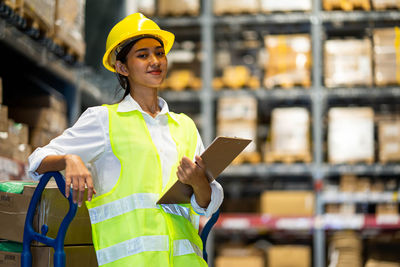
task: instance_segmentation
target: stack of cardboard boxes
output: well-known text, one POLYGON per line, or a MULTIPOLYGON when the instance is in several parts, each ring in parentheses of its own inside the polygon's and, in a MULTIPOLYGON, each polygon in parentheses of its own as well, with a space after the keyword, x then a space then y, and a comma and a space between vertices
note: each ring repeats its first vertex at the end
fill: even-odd
POLYGON ((216 0, 212 2, 214 3, 213 8, 214 14, 218 15, 229 14, 251 13, 253 14, 259 12, 259 1, 257 0, 249 0, 245 2, 240 0, 216 0))
POLYGON ((372 47, 370 39, 353 40, 349 39, 347 40, 326 40, 324 48, 324 62, 325 66, 324 70, 325 84, 327 87, 350 86, 364 85, 365 86, 371 86, 373 81, 372 68, 372 47))
POLYGON ((379 158, 380 162, 384 163, 391 162, 400 162, 400 119, 395 119, 393 120, 384 120, 378 121, 378 127, 379 149, 379 158))
POLYGON ((362 267, 362 244, 360 236, 356 232, 350 231, 338 231, 333 234, 330 241, 328 250, 329 258, 329 266, 344 267, 362 267))
POLYGON ((37 96, 19 100, 17 106, 10 107, 9 112, 9 116, 18 122, 26 123, 30 128, 30 143, 33 150, 48 144, 51 140, 63 132, 67 126, 66 103, 64 99, 49 95, 45 95, 41 96, 37 96))
POLYGON ((375 149, 374 144, 374 113, 373 109, 369 107, 347 108, 342 108, 336 107, 330 109, 328 115, 328 161, 333 164, 362 162, 373 163, 374 161, 374 153, 375 149))
POLYGON ((176 0, 172 1, 168 0, 159 0, 158 3, 158 14, 161 16, 165 16, 169 15, 180 16, 185 15, 198 16, 200 12, 200 0, 176 0))
POLYGON ((83 61, 84 59, 86 47, 84 32, 85 28, 84 26, 85 18, 85 8, 86 0, 57 0, 55 8, 54 31, 54 39, 57 44, 68 47, 70 53, 76 56, 78 60, 83 61))
POLYGON ((373 36, 374 48, 373 50, 375 67, 374 76, 374 81, 376 85, 381 86, 391 85, 400 83, 400 63, 399 59, 400 55, 399 48, 400 43, 395 40, 399 40, 400 36, 400 30, 397 28, 386 28, 382 29, 373 29, 373 36))
MULTIPOLYGON (((16 267, 20 266, 20 250, 16 249, 6 250, 10 241, 21 243, 23 242, 24 225, 28 207, 35 189, 37 185, 34 184, 30 185, 24 185, 18 192, 14 189, 19 187, 15 185, 11 192, 0 192, 0 239, 5 240, 1 243, 4 251, 0 251, 0 267, 14 266, 16 267)), ((87 208, 84 204, 77 212, 76 216, 69 226, 65 239, 65 249, 67 266, 97 266, 96 256, 92 245, 91 230, 87 208)), ((50 182, 46 187, 43 193, 35 214, 33 224, 35 232, 40 232, 42 225, 48 225, 48 230, 47 237, 56 238, 59 227, 69 207, 68 201, 60 193, 55 182, 50 182)), ((35 241, 32 242, 33 264, 34 267, 53 266, 53 249, 35 241)), ((19 248, 22 246, 17 244, 19 248)))
POLYGON ((270 143, 268 143, 266 147, 264 160, 268 163, 280 161, 291 163, 298 161, 307 162, 311 162, 312 158, 311 153, 311 148, 310 125, 311 125, 309 112, 306 108, 300 107, 292 107, 290 108, 276 108, 272 111, 271 120, 271 128, 270 143))
POLYGON ((269 89, 278 86, 285 88, 289 88, 298 85, 307 88, 311 86, 311 43, 310 36, 305 34, 297 34, 293 35, 269 35, 264 37, 266 51, 268 56, 268 59, 265 65, 265 70, 264 83, 265 87, 269 89))
POLYGON ((251 96, 242 96, 238 97, 221 97, 218 99, 217 122, 217 136, 237 137, 246 138, 253 140, 245 149, 237 159, 238 160, 245 158, 253 163, 258 163, 260 160, 260 155, 257 151, 256 141, 257 137, 257 101, 255 97, 251 96))

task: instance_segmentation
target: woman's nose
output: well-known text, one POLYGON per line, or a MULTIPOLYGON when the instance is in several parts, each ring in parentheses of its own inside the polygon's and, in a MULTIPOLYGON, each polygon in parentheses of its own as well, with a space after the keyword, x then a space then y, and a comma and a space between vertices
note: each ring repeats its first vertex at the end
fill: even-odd
POLYGON ((151 53, 150 58, 150 62, 154 64, 161 62, 160 61, 160 60, 155 53, 151 53))

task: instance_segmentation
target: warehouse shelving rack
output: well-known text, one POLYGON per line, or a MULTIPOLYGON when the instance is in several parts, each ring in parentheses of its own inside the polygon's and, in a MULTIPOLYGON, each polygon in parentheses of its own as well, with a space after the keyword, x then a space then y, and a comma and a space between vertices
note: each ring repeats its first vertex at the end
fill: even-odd
MULTIPOLYGON (((379 224, 374 216, 367 215, 359 218, 356 225, 351 219, 340 218, 342 225, 335 225, 323 224, 325 196, 320 191, 320 187, 325 179, 331 175, 338 175, 348 173, 353 173, 357 175, 400 175, 400 164, 348 164, 332 165, 325 162, 323 149, 324 139, 324 121, 327 102, 330 98, 339 98, 372 99, 380 97, 389 97, 400 98, 400 87, 394 86, 382 88, 326 88, 323 84, 323 51, 324 23, 339 23, 354 22, 367 23, 372 21, 393 22, 400 22, 400 11, 373 11, 369 12, 357 11, 350 12, 334 11, 322 11, 321 0, 312 0, 312 11, 308 13, 284 13, 214 16, 212 10, 212 0, 203 0, 201 16, 193 18, 189 17, 159 18, 155 20, 165 28, 180 26, 200 26, 203 58, 202 69, 203 88, 201 92, 163 92, 162 94, 167 100, 182 101, 197 101, 201 102, 202 135, 205 145, 210 144, 215 134, 214 101, 222 96, 254 95, 258 100, 308 99, 311 103, 313 151, 313 162, 309 164, 298 163, 289 165, 279 164, 266 164, 230 166, 222 175, 228 177, 240 177, 257 176, 267 179, 271 176, 288 175, 312 177, 315 188, 316 198, 316 206, 315 217, 306 219, 307 225, 306 230, 313 231, 313 266, 318 267, 326 266, 325 245, 325 229, 367 229, 371 228, 400 229, 400 223, 379 224), (310 89, 300 88, 294 88, 290 90, 282 90, 278 89, 268 90, 261 88, 257 90, 244 89, 236 91, 225 89, 215 92, 211 86, 214 70, 214 27, 218 25, 265 25, 270 23, 281 25, 292 23, 306 23, 310 25, 313 63, 312 68, 312 85, 310 89)), ((256 215, 232 215, 222 216, 217 226, 223 229, 229 229, 226 225, 236 225, 238 229, 247 230, 252 228, 275 229, 276 219, 273 225, 265 221, 262 216, 256 215)))
MULTIPOLYGON (((105 88, 102 85, 102 79, 87 67, 82 64, 77 64, 73 65, 66 62, 61 58, 57 56, 51 51, 38 39, 36 40, 18 29, 4 18, 0 18, 0 42, 6 45, 9 49, 14 51, 34 64, 39 68, 49 73, 56 82, 58 91, 61 87, 65 89, 65 97, 68 104, 69 120, 71 124, 78 118, 81 112, 81 102, 84 101, 93 105, 99 104, 107 102, 107 96, 104 92, 105 88)), ((41 78, 34 77, 39 79, 39 83, 41 78)), ((6 79, 8 77, 2 77, 6 79)))

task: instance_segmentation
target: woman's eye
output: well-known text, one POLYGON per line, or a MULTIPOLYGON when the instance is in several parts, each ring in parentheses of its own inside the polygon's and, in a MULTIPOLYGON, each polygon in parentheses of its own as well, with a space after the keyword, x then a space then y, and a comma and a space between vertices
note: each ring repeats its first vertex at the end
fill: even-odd
POLYGON ((140 54, 139 53, 138 58, 145 58, 148 56, 145 54, 140 54))
POLYGON ((157 52, 157 55, 160 56, 164 56, 165 54, 165 52, 161 51, 162 52, 157 52))

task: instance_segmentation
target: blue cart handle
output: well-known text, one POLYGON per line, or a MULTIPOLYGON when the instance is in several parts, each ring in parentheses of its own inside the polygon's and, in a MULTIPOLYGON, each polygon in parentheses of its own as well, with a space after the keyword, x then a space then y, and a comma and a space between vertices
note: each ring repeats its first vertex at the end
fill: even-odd
POLYGON ((30 246, 32 241, 35 240, 49 246, 53 247, 55 251, 54 256, 54 267, 65 267, 65 260, 64 241, 67 230, 77 211, 77 204, 73 204, 72 193, 72 189, 68 198, 69 204, 69 210, 67 214, 64 218, 59 228, 57 235, 55 239, 46 236, 48 229, 48 225, 42 225, 41 230, 41 234, 34 231, 33 226, 33 221, 36 209, 46 185, 52 177, 54 177, 58 187, 63 196, 65 196, 65 182, 63 176, 58 172, 47 172, 42 177, 38 185, 35 190, 30 203, 25 222, 23 241, 23 251, 21 257, 21 267, 32 267, 32 256, 30 246))
POLYGON ((208 256, 206 250, 206 244, 208 236, 213 226, 214 226, 218 219, 219 218, 220 210, 218 209, 207 222, 202 231, 200 235, 201 238, 203 243, 203 258, 207 263, 208 261, 208 256))

